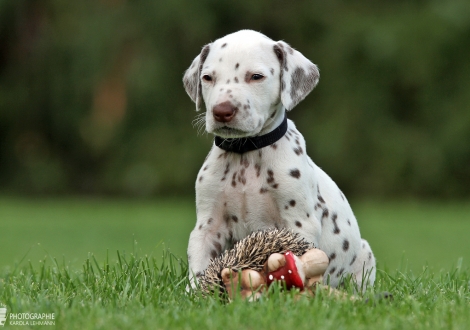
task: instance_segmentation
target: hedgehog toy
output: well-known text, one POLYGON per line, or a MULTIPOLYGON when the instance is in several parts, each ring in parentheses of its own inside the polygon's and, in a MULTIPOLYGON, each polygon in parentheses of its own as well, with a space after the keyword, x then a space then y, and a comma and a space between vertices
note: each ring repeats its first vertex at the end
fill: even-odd
POLYGON ((320 281, 329 263, 329 259, 322 250, 315 248, 313 244, 306 241, 298 234, 286 229, 270 229, 255 232, 236 243, 234 247, 211 261, 207 269, 198 281, 204 295, 210 295, 217 291, 221 293, 227 293, 229 299, 233 299, 235 295, 239 292, 242 298, 253 300, 258 299, 269 285, 275 281, 281 281, 287 289, 296 288, 302 290, 307 290, 320 281))

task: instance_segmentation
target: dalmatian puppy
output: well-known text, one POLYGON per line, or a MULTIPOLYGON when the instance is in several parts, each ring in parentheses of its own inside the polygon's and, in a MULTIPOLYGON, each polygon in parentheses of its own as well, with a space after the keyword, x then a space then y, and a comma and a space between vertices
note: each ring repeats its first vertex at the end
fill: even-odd
POLYGON ((214 144, 199 172, 196 181, 196 201, 197 223, 189 238, 188 255, 191 281, 193 285, 206 269, 211 259, 215 258, 237 241, 256 231, 271 228, 287 228, 293 230, 329 255, 330 263, 325 273, 324 281, 334 287, 339 285, 345 275, 352 273, 359 285, 372 285, 375 280, 375 259, 368 243, 362 239, 356 219, 346 198, 330 177, 307 157, 305 140, 292 121, 286 118, 286 113, 293 108, 309 94, 319 81, 318 67, 283 41, 274 41, 262 34, 251 30, 241 30, 205 45, 184 75, 183 81, 186 91, 195 103, 198 111, 205 104, 205 129, 216 136, 214 144))

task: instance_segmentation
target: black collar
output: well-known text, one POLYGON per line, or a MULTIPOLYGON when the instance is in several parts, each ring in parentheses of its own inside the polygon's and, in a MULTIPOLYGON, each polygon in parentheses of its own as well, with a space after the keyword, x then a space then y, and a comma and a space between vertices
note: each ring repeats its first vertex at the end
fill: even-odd
POLYGON ((262 136, 258 136, 239 138, 226 139, 216 135, 214 141, 216 146, 226 151, 233 152, 241 154, 246 152, 255 150, 263 148, 272 144, 276 142, 284 136, 287 131, 288 126, 287 121, 287 117, 285 114, 283 121, 277 128, 270 132, 262 136))

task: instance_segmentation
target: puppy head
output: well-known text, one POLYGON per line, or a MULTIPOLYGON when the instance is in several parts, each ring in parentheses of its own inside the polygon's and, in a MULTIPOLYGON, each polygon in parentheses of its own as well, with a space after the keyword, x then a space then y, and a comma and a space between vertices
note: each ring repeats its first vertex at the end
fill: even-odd
POLYGON ((227 138, 255 136, 271 125, 283 116, 284 109, 290 110, 308 95, 318 82, 319 78, 318 67, 283 41, 276 42, 260 33, 249 30, 241 30, 219 39, 205 46, 186 72, 183 79, 185 89, 199 110, 203 100, 206 107, 206 131, 227 138))

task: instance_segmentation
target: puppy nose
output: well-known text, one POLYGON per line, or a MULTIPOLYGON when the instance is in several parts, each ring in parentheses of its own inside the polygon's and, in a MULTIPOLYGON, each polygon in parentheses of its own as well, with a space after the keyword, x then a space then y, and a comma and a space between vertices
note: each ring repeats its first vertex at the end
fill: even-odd
POLYGON ((229 122, 233 119, 237 110, 237 107, 233 106, 229 101, 227 101, 214 106, 213 111, 213 115, 215 120, 219 122, 225 122, 223 123, 229 122))

